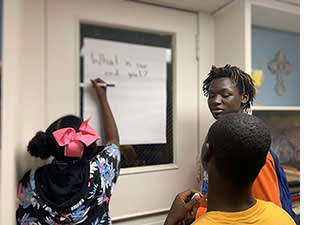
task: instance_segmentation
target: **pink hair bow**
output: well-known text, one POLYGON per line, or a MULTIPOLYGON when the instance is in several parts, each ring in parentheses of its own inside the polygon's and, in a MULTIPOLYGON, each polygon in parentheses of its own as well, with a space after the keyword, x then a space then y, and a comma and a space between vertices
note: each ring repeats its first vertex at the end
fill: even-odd
POLYGON ((87 146, 100 139, 100 138, 101 137, 97 136, 97 132, 91 127, 88 124, 89 119, 81 123, 78 133, 72 128, 64 128, 57 130, 53 132, 53 135, 57 142, 60 146, 65 146, 64 153, 65 156, 70 157, 77 157, 81 158, 83 154, 84 148, 83 144, 80 142, 82 142, 87 146))

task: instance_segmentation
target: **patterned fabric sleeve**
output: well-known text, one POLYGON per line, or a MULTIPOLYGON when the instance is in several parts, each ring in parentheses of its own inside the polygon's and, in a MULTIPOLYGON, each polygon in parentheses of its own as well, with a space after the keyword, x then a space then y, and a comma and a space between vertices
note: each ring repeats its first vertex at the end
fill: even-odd
POLYGON ((97 166, 98 166, 101 179, 102 188, 106 190, 111 189, 110 193, 112 193, 113 189, 114 186, 116 182, 120 172, 120 151, 118 146, 114 144, 109 144, 97 155, 96 160, 97 166))
POLYGON ((38 204, 34 197, 35 197, 33 192, 32 191, 31 184, 29 184, 28 179, 29 181, 30 172, 27 172, 19 183, 18 185, 17 192, 17 198, 16 219, 16 224, 26 225, 27 224, 38 225, 42 224, 38 221, 38 218, 32 216, 33 212, 33 207, 36 207, 38 204))

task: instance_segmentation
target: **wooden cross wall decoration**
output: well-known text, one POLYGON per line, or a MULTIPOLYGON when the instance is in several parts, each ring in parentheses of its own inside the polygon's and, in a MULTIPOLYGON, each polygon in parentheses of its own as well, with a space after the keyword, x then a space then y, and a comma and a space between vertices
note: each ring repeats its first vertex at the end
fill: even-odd
POLYGON ((289 74, 292 70, 292 67, 290 63, 287 59, 284 53, 280 50, 279 50, 276 55, 274 59, 268 64, 269 69, 272 73, 277 75, 277 82, 275 86, 275 90, 276 92, 279 96, 283 95, 285 91, 284 80, 284 76, 289 74))

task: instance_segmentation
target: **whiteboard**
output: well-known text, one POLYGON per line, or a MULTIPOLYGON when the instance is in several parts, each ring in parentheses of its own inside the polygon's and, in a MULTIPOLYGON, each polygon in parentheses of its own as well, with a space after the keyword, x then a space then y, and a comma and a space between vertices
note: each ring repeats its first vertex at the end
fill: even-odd
POLYGON ((99 77, 108 83, 115 84, 115 87, 107 87, 107 97, 119 131, 121 145, 130 144, 145 144, 166 143, 166 118, 167 96, 166 81, 167 83, 167 71, 166 63, 169 59, 170 49, 117 42, 91 38, 85 38, 83 49, 83 66, 84 82, 85 86, 83 92, 83 117, 86 119, 91 116, 90 125, 102 135, 101 127, 101 117, 99 103, 94 90, 89 80, 99 77))

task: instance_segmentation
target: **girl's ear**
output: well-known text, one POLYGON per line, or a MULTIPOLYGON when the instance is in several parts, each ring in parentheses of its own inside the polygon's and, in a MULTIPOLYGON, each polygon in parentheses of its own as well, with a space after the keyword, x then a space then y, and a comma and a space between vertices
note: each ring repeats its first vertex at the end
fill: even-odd
POLYGON ((202 157, 202 163, 204 164, 208 162, 211 158, 212 152, 211 154, 210 147, 209 143, 205 143, 203 146, 204 150, 203 148, 201 159, 202 157))
POLYGON ((241 102, 244 104, 246 104, 248 102, 249 98, 250 97, 246 94, 242 94, 241 98, 241 102))

